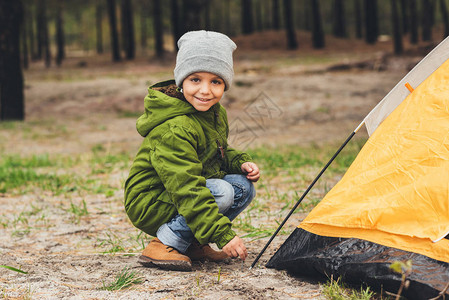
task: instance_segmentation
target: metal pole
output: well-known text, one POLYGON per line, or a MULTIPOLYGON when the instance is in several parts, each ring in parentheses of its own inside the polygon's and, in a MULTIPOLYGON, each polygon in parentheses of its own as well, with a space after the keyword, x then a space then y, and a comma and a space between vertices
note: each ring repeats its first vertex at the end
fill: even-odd
POLYGON ((252 264, 249 269, 252 269, 260 258, 276 236, 287 221, 302 201, 318 180, 342 150, 352 138, 364 123, 363 121, 350 135, 340 147, 336 153, 332 157, 316 177, 303 194, 292 209, 291 209, 289 213, 282 222, 266 244, 262 250, 258 255, 252 264))

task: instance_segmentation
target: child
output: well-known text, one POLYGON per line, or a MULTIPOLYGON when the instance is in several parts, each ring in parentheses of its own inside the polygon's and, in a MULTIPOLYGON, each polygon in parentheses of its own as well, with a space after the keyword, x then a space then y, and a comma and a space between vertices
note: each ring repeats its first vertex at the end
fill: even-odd
POLYGON ((229 128, 225 109, 219 104, 224 92, 231 87, 233 76, 233 65, 232 54, 236 47, 235 43, 224 34, 208 31, 195 31, 184 34, 178 41, 179 50, 174 71, 175 80, 162 82, 149 88, 149 93, 145 100, 145 113, 137 120, 137 129, 144 139, 131 168, 129 177, 125 184, 125 206, 128 216, 135 226, 148 234, 156 237, 147 246, 138 261, 146 266, 156 266, 165 269, 187 271, 192 269, 192 260, 220 261, 230 257, 239 257, 244 260, 247 256, 247 251, 242 241, 231 228, 231 221, 248 206, 255 195, 255 190, 252 183, 259 179, 259 170, 248 154, 234 150, 227 145, 227 140, 229 128), (207 243, 214 243, 224 251, 214 251, 207 243))

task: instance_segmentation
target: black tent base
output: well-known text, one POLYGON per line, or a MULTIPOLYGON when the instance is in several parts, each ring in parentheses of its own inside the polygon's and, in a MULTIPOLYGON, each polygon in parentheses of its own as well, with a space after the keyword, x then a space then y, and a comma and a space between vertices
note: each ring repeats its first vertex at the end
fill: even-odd
MULTIPOLYGON (((438 296, 449 282, 449 263, 438 261, 422 255, 392 248, 359 239, 351 239, 327 237, 316 235, 299 228, 297 228, 289 237, 266 265, 267 267, 286 270, 295 275, 328 278, 340 278, 350 284, 366 284, 376 290, 397 293, 402 282, 402 275, 391 270, 390 265, 396 261, 412 261, 412 272, 407 278, 410 282, 408 288, 404 289, 401 295, 409 299, 427 299, 438 296)), ((448 291, 445 296, 449 296, 448 291)))

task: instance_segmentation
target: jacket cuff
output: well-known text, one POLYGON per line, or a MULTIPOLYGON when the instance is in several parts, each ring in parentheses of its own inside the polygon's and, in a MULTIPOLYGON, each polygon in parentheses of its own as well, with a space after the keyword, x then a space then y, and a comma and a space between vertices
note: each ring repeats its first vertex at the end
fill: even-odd
POLYGON ((230 227, 229 230, 226 231, 215 243, 219 249, 221 249, 233 239, 236 235, 236 234, 230 227))
POLYGON ((246 162, 251 162, 252 160, 251 156, 245 153, 242 153, 239 158, 234 162, 233 171, 238 174, 243 174, 242 170, 241 169, 241 165, 246 162))

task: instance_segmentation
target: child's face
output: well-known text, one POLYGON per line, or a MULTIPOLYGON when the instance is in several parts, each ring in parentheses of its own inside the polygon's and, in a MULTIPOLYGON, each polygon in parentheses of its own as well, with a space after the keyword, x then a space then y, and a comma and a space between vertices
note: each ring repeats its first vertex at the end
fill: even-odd
POLYGON ((220 101, 223 95, 225 87, 224 81, 218 76, 214 74, 206 72, 198 72, 190 75, 184 80, 182 85, 183 91, 184 96, 189 103, 198 111, 205 111, 209 110, 212 106, 220 101))

